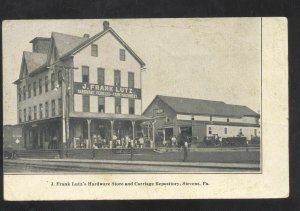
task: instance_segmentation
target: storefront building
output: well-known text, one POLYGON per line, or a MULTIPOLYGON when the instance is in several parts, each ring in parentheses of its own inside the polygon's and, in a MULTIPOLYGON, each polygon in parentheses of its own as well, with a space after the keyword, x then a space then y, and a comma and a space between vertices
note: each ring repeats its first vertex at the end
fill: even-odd
POLYGON ((260 130, 259 121, 260 115, 249 108, 245 106, 227 104, 223 102, 195 99, 175 97, 157 95, 143 113, 143 115, 155 119, 155 132, 159 138, 155 141, 164 140, 170 140, 173 135, 176 136, 180 133, 185 136, 198 138, 196 140, 202 140, 206 136, 212 136, 217 135, 220 137, 235 137, 239 135, 243 135, 249 140, 253 137, 260 137, 260 130))
POLYGON ((70 148, 92 148, 97 142, 105 140, 102 145, 109 145, 109 141, 113 139, 121 139, 129 135, 131 140, 142 136, 141 123, 152 119, 142 116, 142 102, 141 71, 146 68, 144 63, 136 54, 119 36, 110 26, 108 22, 104 21, 102 31, 91 37, 87 33, 81 37, 53 32, 50 38, 37 37, 31 41, 33 45, 33 52, 24 52, 22 62, 19 79, 15 82, 18 92, 18 124, 22 126, 26 149, 47 149, 70 148))

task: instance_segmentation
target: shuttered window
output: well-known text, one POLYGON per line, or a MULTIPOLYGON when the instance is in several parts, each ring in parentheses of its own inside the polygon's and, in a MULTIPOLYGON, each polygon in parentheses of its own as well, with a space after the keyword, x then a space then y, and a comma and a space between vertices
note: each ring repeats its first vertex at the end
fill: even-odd
POLYGON ((97 69, 98 73, 98 84, 101 85, 105 85, 105 72, 103 68, 99 68, 97 69))

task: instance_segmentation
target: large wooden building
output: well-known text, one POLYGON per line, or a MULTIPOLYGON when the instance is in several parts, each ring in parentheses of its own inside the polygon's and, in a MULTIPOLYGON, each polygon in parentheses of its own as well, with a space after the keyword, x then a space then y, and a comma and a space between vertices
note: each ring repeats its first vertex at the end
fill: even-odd
POLYGON ((141 73, 146 65, 109 25, 108 21, 104 21, 99 33, 93 36, 85 33, 82 37, 54 32, 50 38, 37 37, 32 40, 33 52, 23 52, 22 63, 19 78, 16 82, 18 93, 18 124, 22 126, 25 147, 31 149, 47 149, 84 147, 89 148, 93 145, 93 138, 111 139, 115 136, 122 136, 129 135, 133 138, 139 134, 141 123, 149 119, 141 115, 142 109, 141 73))
POLYGON ((143 113, 143 115, 155 119, 155 130, 157 135, 165 140, 170 140, 173 135, 177 136, 180 132, 183 135, 191 137, 197 137, 200 141, 206 136, 212 136, 217 135, 220 137, 233 137, 239 135, 244 135, 249 141, 252 137, 256 137, 260 136, 260 128, 259 121, 260 115, 249 108, 245 106, 227 104, 223 102, 186 98, 174 97, 157 95, 143 113))

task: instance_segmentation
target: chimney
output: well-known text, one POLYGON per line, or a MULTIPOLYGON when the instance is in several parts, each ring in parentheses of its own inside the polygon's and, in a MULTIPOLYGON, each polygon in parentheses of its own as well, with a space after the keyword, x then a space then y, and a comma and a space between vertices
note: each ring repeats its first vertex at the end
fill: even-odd
POLYGON ((91 36, 88 34, 84 34, 83 37, 85 38, 89 38, 91 36))
POLYGON ((109 22, 108 21, 104 21, 103 24, 103 28, 104 32, 105 30, 109 29, 109 22))

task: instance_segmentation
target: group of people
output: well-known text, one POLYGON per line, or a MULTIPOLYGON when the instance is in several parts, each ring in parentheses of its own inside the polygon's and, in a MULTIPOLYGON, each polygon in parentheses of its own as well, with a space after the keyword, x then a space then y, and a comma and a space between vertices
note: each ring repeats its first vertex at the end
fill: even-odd
POLYGON ((132 148, 130 147, 139 148, 144 148, 145 146, 145 141, 143 136, 138 137, 140 138, 135 138, 133 141, 133 138, 128 135, 122 136, 124 137, 119 138, 114 134, 112 138, 112 140, 101 139, 101 137, 100 135, 96 136, 93 137, 93 148, 97 149, 98 148, 132 148))
POLYGON ((163 145, 166 147, 181 147, 185 145, 185 141, 187 145, 188 144, 188 140, 186 136, 183 136, 180 132, 177 137, 175 135, 171 136, 168 140, 163 140, 163 145))

